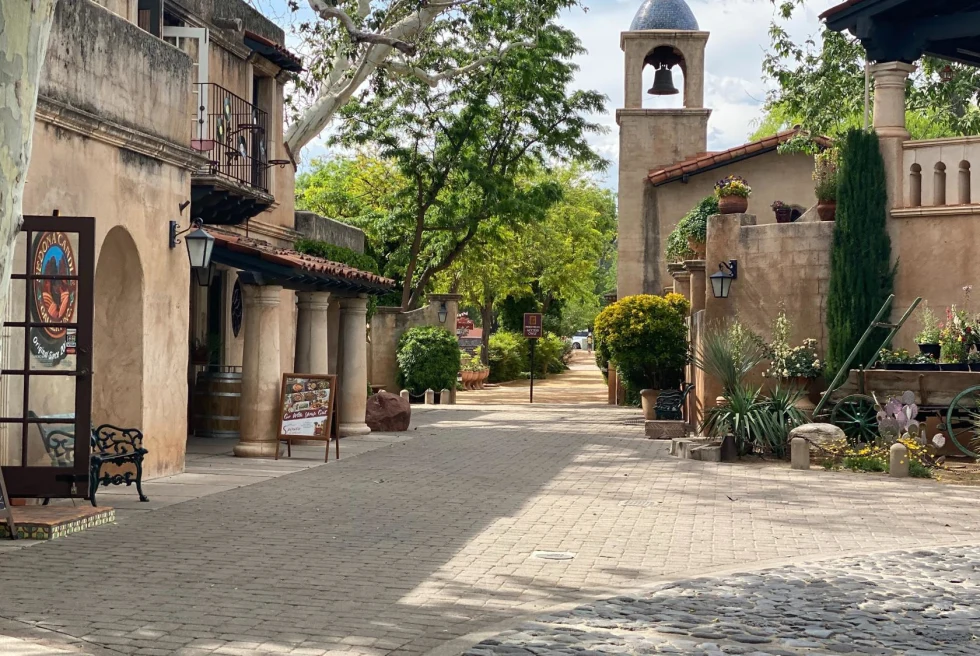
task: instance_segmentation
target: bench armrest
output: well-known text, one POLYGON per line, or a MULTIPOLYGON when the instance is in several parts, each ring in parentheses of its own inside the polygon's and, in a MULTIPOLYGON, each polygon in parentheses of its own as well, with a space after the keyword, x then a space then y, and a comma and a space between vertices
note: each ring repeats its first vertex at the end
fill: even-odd
POLYGON ((117 455, 131 453, 143 450, 142 442, 143 438, 142 432, 135 428, 122 428, 107 424, 103 424, 94 429, 92 433, 92 448, 94 453, 98 452, 117 455))

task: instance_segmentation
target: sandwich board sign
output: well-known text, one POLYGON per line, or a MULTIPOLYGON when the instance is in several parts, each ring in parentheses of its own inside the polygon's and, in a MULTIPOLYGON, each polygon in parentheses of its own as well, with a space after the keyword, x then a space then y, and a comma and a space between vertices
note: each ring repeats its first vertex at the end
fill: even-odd
POLYGON ((2 469, 0 469, 0 519, 5 519, 7 526, 10 539, 17 539, 17 528, 14 521, 10 503, 2 473, 2 469))

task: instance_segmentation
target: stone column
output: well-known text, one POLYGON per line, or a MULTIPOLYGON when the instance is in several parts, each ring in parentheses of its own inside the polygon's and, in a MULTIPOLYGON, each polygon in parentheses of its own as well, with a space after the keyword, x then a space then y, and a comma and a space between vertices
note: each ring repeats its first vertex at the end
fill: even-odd
POLYGON ((343 299, 341 306, 342 341, 340 351, 338 412, 340 436, 346 436, 367 434, 371 431, 365 422, 368 379, 367 381, 366 331, 367 297, 343 299))
POLYGON ((233 448, 237 457, 273 457, 278 447, 279 400, 281 383, 279 309, 282 286, 258 286, 246 284, 242 286, 244 298, 244 348, 242 370, 242 381, 240 443, 233 448))
POLYGON ((914 65, 900 62, 883 62, 872 66, 871 71, 875 84, 873 125, 879 138, 881 151, 885 164, 889 204, 890 209, 904 205, 904 193, 903 188, 905 176, 903 143, 911 138, 905 124, 906 98, 906 88, 908 77, 915 69, 914 65))
POLYGON ((338 374, 339 363, 339 359, 341 299, 335 298, 330 301, 327 313, 328 373, 331 374, 338 374))
POLYGON ((675 292, 685 296, 690 302, 691 298, 691 274, 686 271, 680 271, 673 274, 675 282, 675 292))
POLYGON ((329 370, 328 348, 329 344, 329 322, 328 311, 330 307, 330 294, 326 292, 303 292, 298 294, 298 305, 295 371, 299 373, 327 374, 329 370))
POLYGON ((705 309, 706 285, 705 260, 689 260, 684 262, 684 268, 689 274, 691 312, 692 316, 698 312, 705 309))

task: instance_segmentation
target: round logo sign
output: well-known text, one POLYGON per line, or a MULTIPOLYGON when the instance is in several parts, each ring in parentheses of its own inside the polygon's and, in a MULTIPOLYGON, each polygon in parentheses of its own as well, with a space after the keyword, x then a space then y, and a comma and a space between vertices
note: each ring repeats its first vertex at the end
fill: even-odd
MULTIPOLYGON (((33 301, 31 305, 32 321, 49 324, 66 324, 74 321, 77 298, 77 281, 56 278, 60 276, 77 276, 77 265, 68 234, 60 232, 45 232, 37 235, 34 241, 31 260, 33 275, 45 277, 33 281, 33 301)), ((57 325, 31 328, 31 347, 36 359, 53 365, 63 359, 67 353, 66 337, 70 337, 68 329, 57 325)))

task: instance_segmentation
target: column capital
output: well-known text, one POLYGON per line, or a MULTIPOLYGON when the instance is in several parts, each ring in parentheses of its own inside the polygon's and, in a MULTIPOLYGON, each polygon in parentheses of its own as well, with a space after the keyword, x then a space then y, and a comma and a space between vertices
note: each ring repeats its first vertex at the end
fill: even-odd
POLYGON ((906 140, 910 138, 906 125, 906 89, 908 77, 915 69, 915 65, 893 61, 875 64, 870 69, 875 82, 873 125, 879 137, 906 140))
POLYGON ((681 282, 685 282, 691 279, 691 273, 687 271, 678 271, 676 272, 672 272, 672 275, 675 280, 681 282))
POLYGON ((705 260, 688 260, 683 263, 684 268, 687 272, 692 273, 700 271, 701 272, 705 271, 705 260))
POLYGON ((247 284, 242 285, 244 295, 244 303, 246 307, 278 307, 280 303, 280 297, 283 287, 279 286, 262 286, 247 284))
POLYGON ((327 292, 297 292, 298 306, 302 310, 325 311, 329 309, 331 293, 327 292))
POLYGON ((889 85, 900 84, 904 89, 907 79, 916 69, 916 65, 895 61, 878 63, 871 65, 870 69, 871 73, 877 84, 882 84, 889 85))
POLYGON ((355 297, 351 298, 345 298, 341 299, 341 308, 343 313, 348 314, 358 314, 362 313, 366 314, 367 310, 368 300, 366 297, 355 297))

